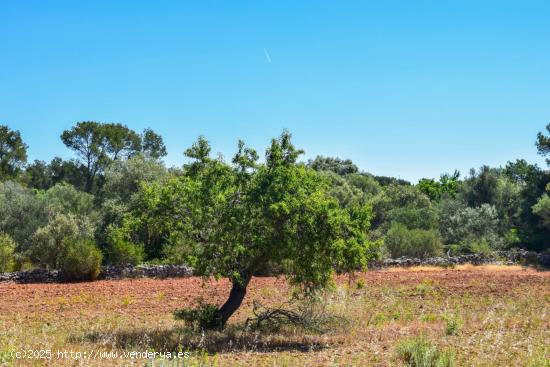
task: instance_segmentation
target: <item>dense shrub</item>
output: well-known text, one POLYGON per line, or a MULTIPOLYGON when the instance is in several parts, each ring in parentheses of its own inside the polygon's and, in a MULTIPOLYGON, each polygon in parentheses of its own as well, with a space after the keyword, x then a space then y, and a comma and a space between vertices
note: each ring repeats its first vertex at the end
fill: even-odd
POLYGON ((78 219, 73 215, 59 214, 50 220, 47 225, 37 230, 35 234, 32 236, 31 245, 28 252, 31 259, 36 265, 58 269, 61 265, 61 257, 69 246, 80 240, 88 240, 93 238, 93 228, 85 217, 78 219))
POLYGON ((103 257, 101 252, 91 240, 72 240, 65 244, 65 248, 58 258, 59 268, 62 272, 65 279, 72 280, 95 280, 100 273, 100 269, 103 257))
POLYGON ((196 330, 217 328, 221 326, 222 322, 217 313, 218 308, 216 305, 205 303, 201 301, 196 308, 188 308, 176 311, 173 316, 177 319, 184 321, 189 327, 196 330))
POLYGON ((333 197, 336 198, 342 207, 348 207, 357 204, 365 204, 367 197, 360 189, 356 187, 351 185, 345 177, 340 176, 333 172, 329 171, 323 171, 319 173, 321 177, 329 182, 330 186, 329 194, 333 197))
POLYGON ((108 233, 108 242, 109 246, 107 250, 108 258, 108 263, 115 265, 138 265, 144 258, 144 250, 142 245, 132 243, 128 238, 127 234, 120 228, 110 227, 108 233))
POLYGON ((41 194, 40 197, 43 201, 50 214, 53 213, 60 213, 71 214, 79 216, 85 216, 89 217, 93 215, 95 210, 94 203, 94 196, 85 192, 77 190, 74 186, 64 183, 59 183, 41 194))
POLYGON ((330 171, 342 176, 345 175, 357 173, 359 171, 357 166, 349 159, 344 159, 329 157, 318 156, 313 160, 309 160, 308 165, 311 168, 317 171, 330 171))
POLYGON ((152 182, 166 178, 168 175, 167 170, 163 164, 157 160, 152 158, 148 158, 142 155, 137 155, 125 160, 119 160, 115 161, 106 169, 105 176, 105 183, 103 189, 103 195, 107 198, 125 201, 129 200, 132 195, 138 191, 139 187, 142 182, 152 182))
POLYGON ((494 206, 486 204, 482 204, 481 206, 473 208, 471 207, 449 206, 441 213, 441 230, 445 243, 466 244, 483 240, 487 242, 491 248, 496 249, 503 247, 503 240, 499 233, 499 222, 497 212, 494 206))
POLYGON ((410 229, 422 229, 426 230, 438 228, 438 219, 437 212, 431 207, 423 207, 419 208, 411 207, 399 207, 401 208, 396 208, 389 211, 387 217, 388 217, 387 221, 388 225, 399 223, 404 225, 410 229))
POLYGON ((17 183, 8 181, 0 184, 0 231, 10 235, 16 243, 19 250, 24 250, 28 246, 29 240, 36 230, 47 223, 47 214, 43 202, 37 198, 33 191, 24 187, 17 183))
POLYGON ((401 224, 395 224, 388 232, 385 238, 385 247, 393 258, 401 257, 426 258, 442 255, 443 249, 439 233, 433 230, 409 229, 401 224))
POLYGON ((397 208, 413 208, 417 209, 424 208, 430 208, 431 204, 430 199, 416 187, 391 184, 370 200, 375 214, 373 225, 375 228, 381 226, 385 223, 390 222, 389 217, 391 211, 397 208))
POLYGON ((359 189, 368 197, 372 197, 376 195, 381 191, 381 187, 379 183, 371 176, 366 174, 360 174, 354 173, 356 174, 352 174, 345 176, 345 177, 349 184, 359 189))
POLYGON ((541 218, 541 225, 550 228, 550 197, 548 194, 544 194, 537 203, 532 208, 534 214, 541 218))
POLYGON ((14 270, 15 262, 14 254, 16 247, 16 245, 12 238, 8 235, 0 232, 0 273, 5 272, 10 272, 14 270))

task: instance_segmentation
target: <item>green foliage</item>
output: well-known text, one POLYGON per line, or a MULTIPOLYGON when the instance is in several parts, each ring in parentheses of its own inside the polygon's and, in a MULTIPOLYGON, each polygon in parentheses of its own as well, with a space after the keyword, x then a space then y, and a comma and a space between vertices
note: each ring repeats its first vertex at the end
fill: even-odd
POLYGON ((498 196, 498 183, 500 175, 498 170, 486 166, 482 166, 479 171, 472 169, 470 172, 470 176, 466 179, 461 187, 461 191, 460 193, 465 202, 472 207, 477 207, 483 204, 495 204, 498 196))
MULTIPOLYGON (((124 125, 82 121, 62 134, 62 141, 77 154, 78 161, 55 158, 50 162, 36 161, 26 166, 26 148, 19 133, 0 125, 0 231, 13 239, 15 268, 32 266, 59 267, 61 254, 70 243, 95 239, 109 264, 136 264, 144 260, 191 265, 204 275, 226 276, 236 284, 246 284, 252 273, 274 269, 288 273, 289 279, 306 287, 326 286, 333 273, 359 269, 370 259, 379 255, 381 239, 386 238, 386 248, 399 255, 426 256, 440 253, 437 237, 438 230, 446 247, 453 253, 493 253, 497 249, 520 247, 537 251, 547 250, 550 233, 550 198, 545 189, 550 181, 550 172, 523 160, 508 163, 504 168, 482 167, 461 181, 457 172, 444 175, 438 180, 423 179, 415 187, 402 180, 363 173, 349 160, 319 156, 307 164, 297 162, 303 151, 295 148, 287 131, 272 141, 261 164, 257 152, 240 141, 231 163, 212 157, 210 143, 203 137, 184 152, 190 161, 182 168, 167 169, 160 159, 167 153, 161 136, 148 128, 140 134, 124 125)), ((536 145, 542 155, 549 155, 548 134, 539 133, 536 145)))
POLYGON ((422 230, 438 229, 438 218, 437 211, 431 206, 429 207, 423 207, 419 208, 411 207, 400 207, 390 210, 387 215, 387 225, 390 226, 393 224, 398 223, 405 225, 409 229, 424 229, 422 230))
POLYGON ((95 215, 95 210, 94 196, 85 192, 77 190, 74 186, 66 183, 59 183, 42 193, 39 197, 44 203, 49 213, 64 213, 71 214, 82 217, 90 217, 95 215))
POLYGON ((69 241, 64 243, 64 247, 62 250, 58 259, 58 267, 62 272, 65 278, 69 280, 95 280, 99 276, 103 256, 101 252, 96 246, 94 242, 90 240, 80 239, 70 239, 69 241))
POLYGON ((48 217, 46 209, 43 201, 38 199, 32 190, 26 188, 18 183, 8 181, 4 183, 0 182, 0 231, 10 235, 17 244, 18 251, 23 251, 28 247, 30 238, 37 229, 47 223, 48 217))
POLYGON ((524 185, 531 181, 538 175, 540 170, 538 166, 533 164, 529 164, 525 159, 519 159, 514 162, 508 162, 504 169, 503 174, 509 179, 514 182, 519 183, 524 185))
MULTIPOLYGON (((550 135, 545 135, 541 132, 539 132, 537 136, 537 139, 536 144, 539 154, 543 156, 547 156, 550 155, 550 135)), ((547 133, 549 133, 550 134, 550 122, 546 127, 547 133)), ((547 159, 547 162, 550 166, 550 159, 547 159)))
POLYGON ((119 200, 124 203, 127 203, 131 196, 138 191, 141 183, 148 182, 161 181, 167 177, 168 173, 163 164, 156 160, 145 156, 140 153, 126 160, 119 160, 112 163, 105 171, 105 182, 103 188, 103 196, 106 198, 119 200))
POLYGON ((456 336, 459 334, 460 330, 462 327, 463 321, 458 316, 454 315, 446 315, 445 318, 445 334, 448 336, 456 336))
POLYGON ((26 166, 25 173, 22 177, 22 181, 25 182, 28 187, 41 190, 46 190, 59 183, 67 183, 79 190, 85 190, 86 180, 86 167, 73 160, 66 161, 56 156, 49 164, 43 161, 36 160, 31 164, 26 166))
POLYGON ((367 201, 367 196, 359 189, 353 186, 343 177, 331 171, 322 171, 318 174, 329 183, 329 194, 337 200, 342 207, 349 207, 353 205, 364 205, 367 201))
POLYGON ((146 157, 154 159, 158 159, 167 155, 166 147, 161 136, 153 131, 152 129, 148 128, 143 131, 142 137, 142 151, 146 157))
POLYGON ((108 233, 108 242, 109 246, 107 249, 108 263, 115 265, 136 265, 143 261, 145 256, 143 246, 141 245, 132 243, 129 239, 127 233, 124 232, 122 228, 114 227, 110 227, 108 233))
POLYGON ((0 125, 0 181, 15 177, 27 160, 27 147, 21 137, 20 132, 11 130, 8 126, 0 125))
POLYGON ((432 200, 436 201, 440 200, 443 196, 450 197, 454 197, 458 191, 459 187, 459 179, 460 173, 456 170, 453 175, 445 174, 441 176, 439 182, 432 179, 421 179, 418 184, 418 188, 432 200))
POLYGON ((499 221, 495 207, 487 204, 483 204, 477 208, 467 207, 462 207, 451 202, 448 205, 442 208, 441 217, 441 230, 445 243, 463 244, 466 248, 470 247, 474 249, 476 244, 486 243, 494 250, 503 247, 503 241, 498 231, 499 221))
POLYGON ((136 133, 121 124, 106 124, 90 121, 78 122, 72 129, 63 132, 61 139, 65 145, 76 153, 86 167, 86 191, 91 192, 96 182, 96 175, 102 172, 111 161, 121 157, 128 157, 140 150, 141 146, 141 139, 136 133))
POLYGON ((333 270, 346 271, 360 269, 365 266, 371 253, 367 252, 372 245, 366 236, 372 214, 369 207, 357 205, 344 209, 328 194, 329 185, 318 173, 296 162, 301 151, 292 146, 289 133, 283 133, 279 139, 274 139, 267 151, 265 164, 255 163, 256 154, 241 143, 232 166, 209 156, 210 146, 203 137, 185 152, 193 161, 187 166, 183 175, 162 183, 156 182, 143 185, 136 207, 124 221, 124 229, 136 243, 143 243, 148 256, 160 256, 165 248, 178 247, 187 263, 193 265, 198 273, 206 276, 227 277, 234 283, 245 287, 254 273, 268 266, 283 266, 289 280, 308 289, 322 287, 329 284, 333 270))
POLYGON ((539 200, 532 208, 534 214, 541 218, 541 225, 546 227, 550 229, 550 197, 548 194, 544 194, 539 200))
POLYGON ((414 367, 452 367, 456 366, 455 357, 454 353, 450 351, 442 351, 436 346, 424 337, 420 337, 408 340, 403 342, 398 346, 397 351, 399 357, 407 366, 414 367))
POLYGON ((430 200, 425 194, 420 191, 418 187, 402 185, 391 184, 382 191, 370 201, 373 207, 374 213, 375 215, 373 223, 374 227, 379 227, 386 223, 390 222, 391 211, 398 208, 413 208, 415 209, 430 208, 431 204, 430 200))
POLYGON ((62 265, 63 257, 67 250, 72 244, 76 244, 86 240, 91 240, 93 237, 93 227, 86 218, 78 218, 71 214, 57 214, 50 220, 46 226, 38 229, 31 239, 31 245, 28 250, 28 254, 33 262, 38 265, 55 269, 60 269, 62 265))
POLYGON ((86 191, 92 192, 98 184, 98 176, 114 161, 129 158, 137 154, 143 153, 154 160, 166 155, 166 149, 161 137, 150 129, 146 129, 142 136, 120 123, 102 123, 91 121, 78 122, 72 129, 63 132, 61 139, 66 146, 77 154, 86 170, 86 191))
POLYGON ((412 184, 411 183, 405 180, 399 178, 383 176, 373 176, 373 177, 377 183, 378 182, 381 186, 386 187, 384 186, 394 185, 409 186, 412 184))
POLYGON ((308 162, 308 166, 313 169, 317 171, 330 171, 342 176, 350 174, 354 174, 358 172, 358 168, 352 161, 348 159, 344 160, 339 158, 325 157, 321 156, 317 156, 315 159, 308 162))
POLYGON ((368 198, 370 198, 376 195, 381 191, 381 187, 379 183, 370 175, 366 174, 359 174, 350 174, 345 176, 345 178, 350 185, 358 189, 368 198))
POLYGON ((212 329, 212 327, 220 324, 219 315, 217 314, 218 306, 202 302, 195 308, 188 308, 176 311, 173 316, 177 319, 184 321, 188 326, 196 330, 212 329))
POLYGON ((16 245, 12 238, 8 235, 0 232, 0 273, 13 271, 15 266, 15 259, 14 255, 16 247, 16 245))
POLYGON ((242 279, 243 274, 258 270, 269 262, 284 263, 292 279, 298 282, 328 283, 332 266, 351 262, 358 269, 367 262, 361 249, 368 248, 368 243, 362 233, 368 226, 353 219, 350 211, 340 209, 338 204, 327 195, 327 185, 315 172, 295 163, 297 155, 287 135, 283 135, 279 140, 275 140, 268 152, 267 165, 250 169, 247 177, 236 174, 243 171, 241 166, 233 168, 221 161, 209 158, 208 153, 210 149, 206 141, 201 138, 186 154, 196 160, 188 166, 184 176, 172 179, 165 183, 146 184, 141 192, 139 208, 133 213, 137 220, 126 225, 133 226, 133 234, 139 237, 139 232, 147 234, 142 238, 146 248, 164 240, 164 245, 178 243, 188 247, 188 261, 195 264, 199 272, 208 275, 225 276, 235 281, 242 279))
POLYGON ((384 242, 386 248, 393 258, 403 257, 422 258, 428 258, 442 255, 443 249, 438 231, 432 230, 410 229, 401 224, 398 223, 393 225, 386 235, 384 242))

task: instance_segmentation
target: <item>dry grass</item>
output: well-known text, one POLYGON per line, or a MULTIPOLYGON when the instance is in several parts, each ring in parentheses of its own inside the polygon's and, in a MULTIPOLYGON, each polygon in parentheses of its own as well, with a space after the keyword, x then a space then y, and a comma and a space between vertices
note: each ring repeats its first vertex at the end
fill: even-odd
POLYGON ((159 361, 149 365, 145 360, 116 359, 88 360, 15 360, 9 356, 12 350, 54 350, 82 352, 100 351, 191 351, 191 359, 170 363, 164 362, 164 366, 397 366, 401 364, 396 352, 397 347, 405 340, 422 335, 440 348, 455 352, 458 366, 549 366, 550 334, 550 273, 515 267, 478 267, 463 266, 453 269, 393 269, 359 274, 356 280, 365 285, 362 289, 348 285, 347 276, 338 280, 338 286, 326 298, 327 306, 334 314, 346 317, 350 321, 321 336, 291 329, 274 334, 246 331, 240 326, 250 314, 253 298, 271 306, 283 302, 289 293, 283 280, 271 278, 254 279, 249 296, 229 329, 222 333, 192 334, 172 318, 171 313, 175 309, 191 305, 199 298, 220 303, 228 293, 227 281, 202 283, 200 279, 156 280, 132 280, 62 285, 28 285, 0 284, 0 365, 102 366, 161 365, 159 361))
MULTIPOLYGON (((509 265, 491 264, 481 265, 463 264, 452 267, 452 269, 456 271, 502 271, 507 272, 522 271, 526 271, 531 269, 518 265, 509 265)), ((413 266, 411 267, 396 267, 387 269, 382 271, 393 272, 435 272, 448 270, 446 268, 433 266, 413 266)))

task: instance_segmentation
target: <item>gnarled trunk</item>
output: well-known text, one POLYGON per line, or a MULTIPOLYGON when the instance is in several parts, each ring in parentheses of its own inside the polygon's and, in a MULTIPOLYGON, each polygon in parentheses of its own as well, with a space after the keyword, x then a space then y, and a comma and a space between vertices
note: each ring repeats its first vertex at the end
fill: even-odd
POLYGON ((226 302, 217 312, 219 327, 224 328, 226 324, 229 319, 238 309, 241 305, 246 295, 247 291, 247 287, 252 277, 252 276, 247 274, 247 275, 243 277, 241 282, 233 281, 231 291, 229 296, 226 302))

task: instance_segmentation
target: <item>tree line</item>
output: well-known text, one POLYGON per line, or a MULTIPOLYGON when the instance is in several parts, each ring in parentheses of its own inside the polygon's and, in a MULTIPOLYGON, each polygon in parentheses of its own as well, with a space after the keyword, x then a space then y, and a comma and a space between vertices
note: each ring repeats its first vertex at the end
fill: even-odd
MULTIPOLYGON (((84 121, 61 133, 60 140, 74 153, 75 159, 27 162, 27 147, 20 132, 0 124, 0 271, 6 271, 42 267, 62 270, 73 278, 97 276, 100 264, 186 263, 204 274, 228 277, 236 286, 237 299, 241 297, 252 274, 274 268, 284 271, 301 284, 317 285, 326 282, 331 271, 346 271, 360 268, 374 257, 428 257, 446 254, 485 253, 514 248, 541 251, 550 250, 550 171, 521 159, 508 163, 503 167, 482 166, 461 177, 459 172, 444 174, 438 180, 422 179, 416 185, 397 178, 376 176, 362 171, 350 160, 320 156, 307 162, 299 160, 303 152, 295 147, 288 131, 272 140, 261 161, 257 152, 239 141, 235 155, 230 162, 212 156, 210 143, 202 136, 185 153, 190 163, 170 169, 161 160, 167 153, 162 137, 150 128, 139 133, 122 124, 84 121)), ((536 138, 536 147, 541 155, 550 158, 550 124, 536 138)), ((225 316, 236 306, 227 305, 225 316)))

